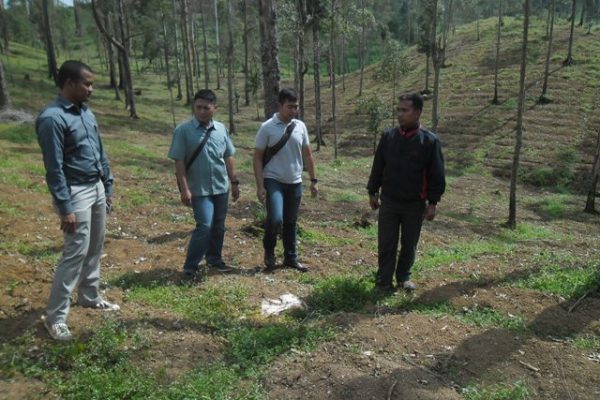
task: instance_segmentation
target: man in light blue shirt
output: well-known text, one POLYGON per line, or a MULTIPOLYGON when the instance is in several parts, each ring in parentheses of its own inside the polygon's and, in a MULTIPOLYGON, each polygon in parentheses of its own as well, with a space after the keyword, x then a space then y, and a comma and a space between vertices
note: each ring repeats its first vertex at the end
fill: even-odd
POLYGON ((310 190, 314 197, 318 192, 315 165, 310 146, 307 129, 303 122, 295 118, 298 108, 298 97, 294 89, 282 89, 278 96, 278 112, 261 126, 256 136, 255 152, 253 160, 258 199, 266 204, 267 216, 263 241, 264 253, 264 263, 267 271, 274 269, 276 265, 275 250, 278 231, 282 230, 282 238, 284 250, 283 266, 295 269, 302 272, 307 272, 308 268, 299 262, 296 250, 296 234, 298 213, 302 194, 302 172, 305 161, 311 182, 310 190), (289 137, 283 146, 264 164, 265 152, 273 153, 271 150, 288 132, 289 137))
POLYGON ((53 339, 63 341, 70 340, 72 336, 66 323, 72 291, 78 287, 78 302, 80 306, 116 311, 120 307, 103 299, 99 292, 100 259, 104 243, 106 214, 111 204, 113 178, 103 146, 95 116, 85 104, 93 90, 94 75, 89 66, 78 61, 69 60, 61 65, 58 74, 59 97, 41 112, 36 121, 36 132, 43 155, 47 183, 53 199, 53 203, 59 215, 64 236, 63 254, 56 268, 46 314, 42 317, 44 325, 53 339))
POLYGON ((234 158, 235 149, 223 124, 213 119, 216 109, 216 95, 210 90, 199 90, 194 97, 192 119, 179 125, 175 129, 168 156, 175 161, 176 173, 182 204, 192 207, 196 225, 189 243, 186 259, 183 268, 185 278, 194 279, 198 278, 199 264, 205 256, 208 265, 224 273, 233 271, 222 259, 222 251, 228 202, 229 186, 228 177, 231 182, 233 201, 239 199, 239 182, 236 176, 234 158), (203 144, 202 148, 198 153, 197 148, 203 144))

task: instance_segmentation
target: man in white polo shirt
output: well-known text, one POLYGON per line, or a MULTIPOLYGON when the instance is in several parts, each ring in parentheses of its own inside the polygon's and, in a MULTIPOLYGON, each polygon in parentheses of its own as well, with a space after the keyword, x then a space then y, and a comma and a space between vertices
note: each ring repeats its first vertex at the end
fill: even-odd
POLYGON ((284 250, 283 266, 293 268, 302 272, 307 272, 309 268, 299 263, 296 248, 296 232, 298 212, 302 195, 302 174, 304 161, 311 180, 310 192, 315 197, 318 192, 318 182, 315 172, 315 165, 310 146, 307 128, 303 122, 294 118, 298 110, 298 97, 294 89, 282 89, 278 96, 278 112, 271 118, 262 124, 257 134, 254 156, 254 170, 257 188, 257 197, 262 202, 266 202, 267 216, 263 241, 264 251, 264 263, 267 270, 272 270, 276 267, 275 249, 278 231, 281 230, 284 250), (264 158, 268 154, 268 161, 264 158), (275 153, 273 148, 278 149, 275 153))

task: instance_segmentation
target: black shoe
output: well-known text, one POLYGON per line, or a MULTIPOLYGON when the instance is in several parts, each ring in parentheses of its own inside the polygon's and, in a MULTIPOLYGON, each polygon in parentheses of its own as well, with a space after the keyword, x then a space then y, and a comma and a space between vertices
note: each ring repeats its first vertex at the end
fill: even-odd
POLYGON ((274 254, 269 254, 265 253, 264 258, 264 262, 265 268, 267 271, 271 271, 275 269, 276 265, 276 259, 274 254))
POLYGON ((200 275, 199 271, 195 270, 188 270, 184 269, 183 272, 183 279, 186 281, 192 282, 193 281, 199 280, 200 276, 200 275))
POLYGON ((297 261, 295 260, 291 261, 284 261, 283 265, 286 267, 292 268, 297 270, 301 272, 308 272, 309 269, 308 268, 297 261))
POLYGON ((235 271, 235 268, 227 265, 226 263, 222 261, 214 264, 210 264, 209 267, 212 269, 216 269, 218 272, 223 273, 230 273, 235 271))
POLYGON ((393 284, 382 284, 376 283, 378 284, 375 284, 374 290, 376 293, 383 294, 390 294, 396 291, 395 290, 393 284))

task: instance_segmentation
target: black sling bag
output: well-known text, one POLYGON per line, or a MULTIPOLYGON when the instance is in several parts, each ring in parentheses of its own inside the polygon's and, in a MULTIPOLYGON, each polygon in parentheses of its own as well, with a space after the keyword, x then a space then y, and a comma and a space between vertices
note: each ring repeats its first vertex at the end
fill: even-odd
POLYGON ((267 147, 263 155, 263 169, 266 165, 288 141, 295 126, 295 122, 293 122, 287 126, 285 130, 284 134, 281 138, 275 145, 271 147, 267 147))
MULTIPOLYGON (((207 130, 203 139, 196 148, 193 153, 189 160, 186 162, 185 166, 185 170, 186 174, 192 164, 203 149, 205 146, 210 136, 211 132, 215 129, 214 125, 207 129, 207 130)), ((181 188, 179 180, 177 178, 177 182, 180 193, 181 192, 181 188)))

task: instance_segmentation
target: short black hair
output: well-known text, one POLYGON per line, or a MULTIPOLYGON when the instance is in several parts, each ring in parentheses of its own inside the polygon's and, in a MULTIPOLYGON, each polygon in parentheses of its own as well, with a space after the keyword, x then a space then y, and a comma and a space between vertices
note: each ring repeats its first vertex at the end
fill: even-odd
POLYGON ((194 97, 194 102, 199 99, 202 99, 207 101, 211 103, 212 104, 216 104, 217 100, 216 94, 211 90, 209 89, 204 89, 197 91, 194 97))
POLYGON ((75 82, 80 82, 82 79, 82 71, 86 70, 93 74, 92 69, 86 64, 80 61, 74 60, 68 60, 63 63, 59 69, 58 74, 57 83, 58 87, 62 89, 68 80, 75 82))
POLYGON ((282 104, 283 105, 284 104, 286 100, 290 102, 294 102, 298 101, 298 96, 296 91, 292 88, 284 88, 279 91, 278 98, 278 103, 282 104))
POLYGON ((399 97, 399 102, 404 101, 408 101, 412 102, 412 105, 415 110, 423 111, 424 99, 422 95, 418 93, 410 93, 408 94, 404 94, 399 97))

